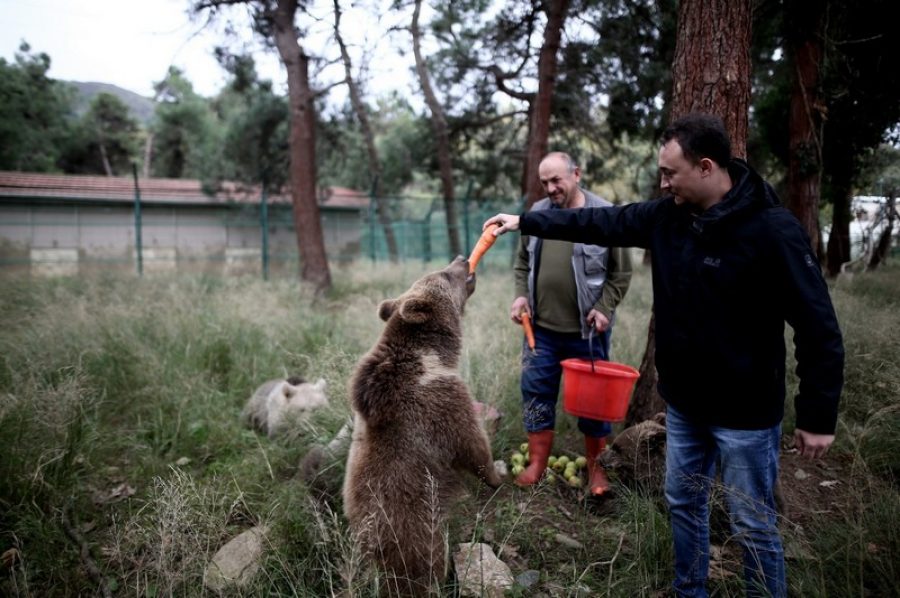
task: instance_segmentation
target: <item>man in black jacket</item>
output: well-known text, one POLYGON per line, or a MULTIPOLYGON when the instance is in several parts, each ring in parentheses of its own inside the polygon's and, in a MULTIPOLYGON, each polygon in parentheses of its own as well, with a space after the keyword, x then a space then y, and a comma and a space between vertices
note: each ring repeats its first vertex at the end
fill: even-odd
POLYGON ((843 378, 844 353, 840 331, 827 288, 807 236, 796 218, 781 206, 772 188, 742 160, 732 159, 729 138, 720 119, 695 113, 674 122, 663 134, 658 163, 665 198, 620 207, 532 212, 518 216, 499 214, 484 224, 502 224, 495 234, 521 229, 522 234, 611 246, 635 246, 650 249, 656 323, 656 362, 659 393, 668 404, 666 497, 669 504, 675 547, 675 593, 679 596, 704 596, 709 557, 708 502, 710 486, 718 464, 727 496, 733 531, 744 547, 744 568, 748 595, 786 596, 783 550, 776 524, 774 495, 785 394, 784 322, 793 327, 800 386, 795 401, 796 417, 795 442, 802 456, 820 458, 833 442, 843 378))

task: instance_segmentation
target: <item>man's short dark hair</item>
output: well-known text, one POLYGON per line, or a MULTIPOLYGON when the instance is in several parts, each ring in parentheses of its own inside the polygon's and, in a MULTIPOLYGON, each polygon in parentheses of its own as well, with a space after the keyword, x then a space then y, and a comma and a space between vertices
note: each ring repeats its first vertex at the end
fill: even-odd
POLYGON ((694 165, 704 158, 710 158, 722 167, 727 167, 731 159, 731 143, 723 122, 720 118, 709 114, 699 113, 690 113, 672 122, 664 131, 661 138, 661 144, 664 145, 673 139, 677 141, 681 148, 686 159, 694 165))

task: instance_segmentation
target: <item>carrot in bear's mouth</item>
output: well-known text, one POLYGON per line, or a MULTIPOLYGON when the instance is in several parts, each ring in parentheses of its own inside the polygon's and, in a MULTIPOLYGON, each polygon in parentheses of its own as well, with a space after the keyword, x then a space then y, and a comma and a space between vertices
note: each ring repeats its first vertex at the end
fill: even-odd
POLYGON ((478 263, 483 256, 491 247, 496 241, 497 237, 493 235, 493 231, 500 226, 497 224, 493 224, 484 230, 474 247, 469 258, 469 272, 474 273, 478 263))

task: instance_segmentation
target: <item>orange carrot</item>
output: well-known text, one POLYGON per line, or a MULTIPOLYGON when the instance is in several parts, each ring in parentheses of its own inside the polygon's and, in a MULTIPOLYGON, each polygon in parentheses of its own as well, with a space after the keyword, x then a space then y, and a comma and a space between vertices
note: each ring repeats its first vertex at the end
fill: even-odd
POLYGON ((534 351, 536 346, 534 333, 533 328, 529 314, 526 312, 521 313, 521 321, 529 348, 534 351))
POLYGON ((474 273, 478 263, 482 257, 491 247, 496 241, 497 237, 493 235, 493 231, 500 226, 497 224, 493 224, 484 230, 473 249, 469 258, 469 272, 474 273))

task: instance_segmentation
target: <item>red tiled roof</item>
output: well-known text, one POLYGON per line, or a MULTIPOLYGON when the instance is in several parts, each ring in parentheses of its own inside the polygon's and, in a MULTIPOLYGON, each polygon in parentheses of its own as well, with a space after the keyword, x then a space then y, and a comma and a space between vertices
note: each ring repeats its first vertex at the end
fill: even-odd
MULTIPOLYGON (((17 197, 124 201, 134 201, 134 179, 128 176, 116 177, 77 175, 69 175, 0 171, 0 197, 17 197)), ((260 187, 231 182, 223 182, 212 196, 204 192, 199 180, 189 179, 143 178, 138 177, 141 201, 194 204, 245 203, 259 203, 260 187)), ((319 202, 322 206, 363 209, 369 207, 369 198, 365 193, 341 187, 330 187, 319 191, 319 202)), ((289 189, 276 193, 268 193, 269 202, 275 204, 289 204, 291 200, 289 189)))

